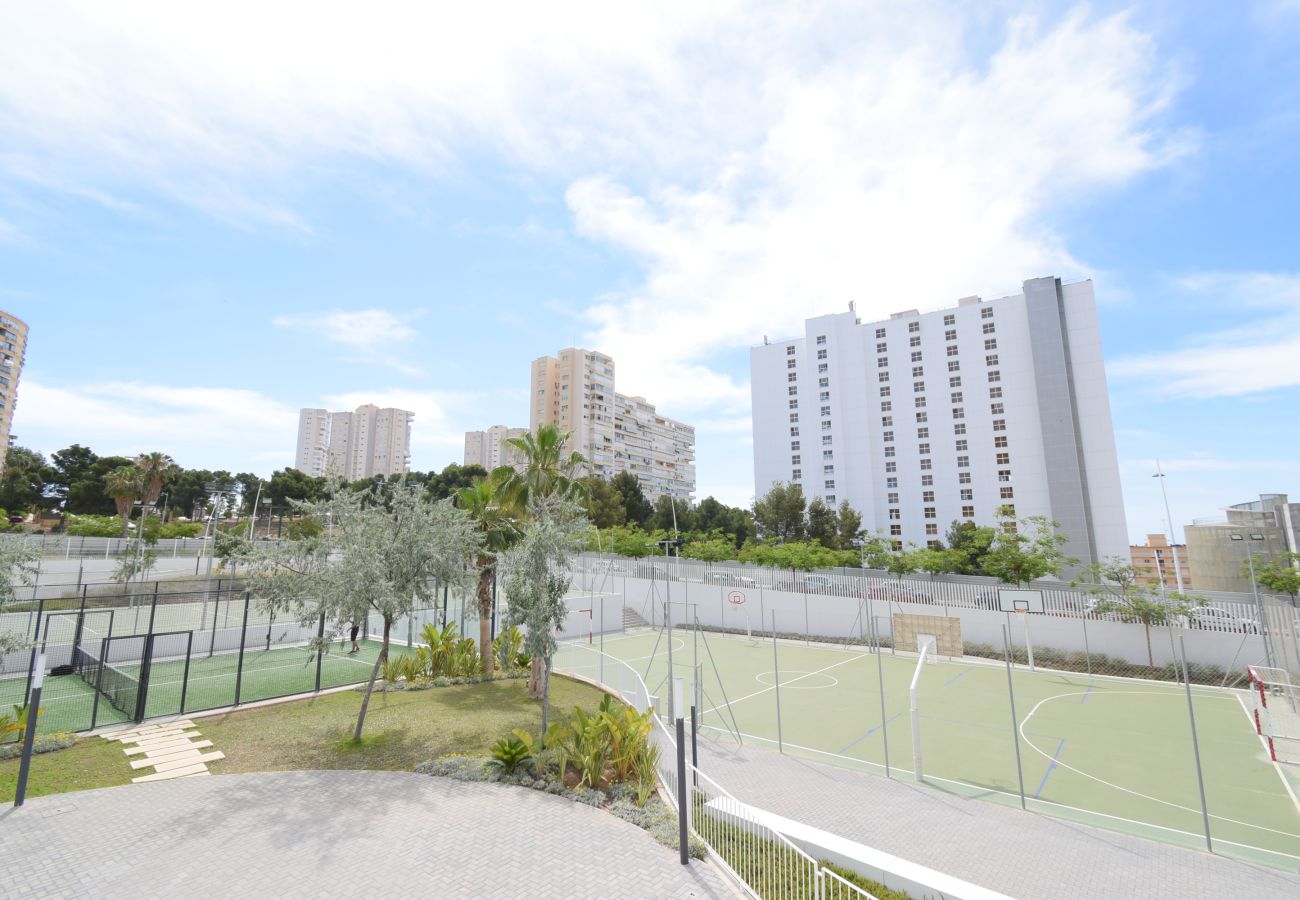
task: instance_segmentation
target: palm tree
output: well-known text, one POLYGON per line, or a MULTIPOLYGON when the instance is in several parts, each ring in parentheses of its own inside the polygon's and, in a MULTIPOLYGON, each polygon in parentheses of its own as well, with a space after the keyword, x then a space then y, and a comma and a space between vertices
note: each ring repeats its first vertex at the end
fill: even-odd
POLYGON ((535 434, 529 433, 520 438, 509 439, 508 443, 521 452, 524 458, 523 471, 511 471, 505 485, 505 489, 515 494, 518 505, 526 509, 529 499, 545 497, 558 493, 569 493, 582 489, 579 480, 588 462, 579 452, 565 453, 565 445, 571 436, 570 432, 561 431, 555 424, 541 426, 535 434))
POLYGON ((118 514, 122 519, 122 538, 128 537, 130 514, 136 499, 141 496, 143 489, 143 479, 142 472, 137 466, 121 466, 112 470, 104 476, 106 493, 114 499, 118 514))
POLYGON ((145 506, 154 506, 164 485, 178 475, 181 469, 168 454, 157 451, 138 455, 133 464, 140 470, 142 487, 141 498, 145 506))
POLYGON ((476 479, 472 486, 460 489, 455 496, 455 505, 468 514, 483 537, 483 542, 474 555, 474 564, 478 573, 477 595, 479 610, 479 648, 483 673, 490 676, 494 670, 495 658, 493 653, 491 632, 492 586, 499 556, 521 537, 517 507, 504 487, 513 471, 507 467, 501 467, 485 477, 476 479))

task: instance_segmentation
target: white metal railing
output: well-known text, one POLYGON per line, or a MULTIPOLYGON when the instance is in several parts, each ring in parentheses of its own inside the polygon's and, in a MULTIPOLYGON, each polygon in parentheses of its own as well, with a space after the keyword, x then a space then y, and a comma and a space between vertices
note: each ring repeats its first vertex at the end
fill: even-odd
MULTIPOLYGON (((771 900, 876 900, 873 896, 830 871, 767 822, 761 811, 742 802, 688 760, 683 766, 687 785, 688 830, 707 846, 713 859, 742 886, 749 896, 771 900)), ((660 751, 657 769, 661 786, 671 806, 677 810, 677 741, 657 708, 657 698, 651 695, 639 673, 627 663, 584 643, 565 643, 558 648, 551 665, 554 671, 596 683, 638 710, 653 709, 651 741, 660 751)))

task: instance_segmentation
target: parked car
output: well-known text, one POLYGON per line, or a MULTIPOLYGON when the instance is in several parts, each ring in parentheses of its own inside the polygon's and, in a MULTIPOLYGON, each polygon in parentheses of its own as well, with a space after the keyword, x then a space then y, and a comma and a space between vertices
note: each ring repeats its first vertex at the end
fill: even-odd
POLYGON ((1186 619, 1188 627, 1212 630, 1251 633, 1259 633, 1258 623, 1253 620, 1237 616, 1221 608, 1212 606, 1202 606, 1191 609, 1186 619))
POLYGON ((866 596, 871 599, 899 602, 932 603, 933 598, 927 594, 911 590, 900 585, 890 583, 873 585, 866 591, 866 596))
POLYGON ((754 577, 728 569, 714 568, 706 571, 704 578, 705 583, 721 584, 726 585, 749 587, 757 587, 758 583, 754 577))
POLYGON ((620 563, 607 560, 596 560, 592 567, 592 571, 597 574, 626 575, 628 570, 620 563))

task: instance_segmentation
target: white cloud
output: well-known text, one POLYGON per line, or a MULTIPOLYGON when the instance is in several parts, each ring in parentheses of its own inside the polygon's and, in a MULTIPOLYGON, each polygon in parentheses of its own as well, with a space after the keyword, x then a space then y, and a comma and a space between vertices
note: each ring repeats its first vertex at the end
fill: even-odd
POLYGON ((381 309, 367 309, 356 311, 335 310, 319 313, 277 316, 272 320, 276 326, 308 331, 332 342, 341 344, 363 351, 376 351, 407 340, 417 334, 412 328, 391 312, 381 309))
POLYGON ((1213 304, 1221 313, 1228 311, 1243 325, 1196 336, 1183 349, 1121 358, 1107 367, 1113 377, 1140 382, 1159 394, 1198 398, 1240 396, 1300 386, 1300 298, 1300 275, 1288 273, 1206 273, 1186 278, 1180 283, 1192 302, 1213 304))

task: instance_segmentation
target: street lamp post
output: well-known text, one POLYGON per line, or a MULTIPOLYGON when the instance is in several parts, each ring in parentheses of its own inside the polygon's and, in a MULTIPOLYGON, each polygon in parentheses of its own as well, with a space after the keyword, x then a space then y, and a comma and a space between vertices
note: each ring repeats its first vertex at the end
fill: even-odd
MULTIPOLYGON (((1157 458, 1156 463, 1157 473, 1151 477, 1159 478, 1165 508, 1170 537, 1170 547, 1173 559, 1177 590, 1180 595, 1185 591, 1177 551, 1177 545, 1172 517, 1170 511, 1165 483, 1165 477, 1157 458)), ((1162 575, 1161 580, 1162 589, 1164 584, 1162 575)))
MULTIPOLYGON (((1256 612, 1256 620, 1264 643, 1266 662, 1269 667, 1273 666, 1272 656, 1259 594, 1253 562, 1253 550, 1249 543, 1245 543, 1248 568, 1250 574, 1252 591, 1256 612)), ((1265 536, 1261 533, 1251 533, 1243 534, 1234 532, 1229 534, 1230 540, 1240 542, 1253 541, 1264 542, 1265 536)))

